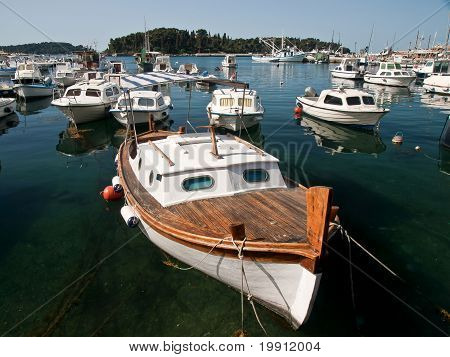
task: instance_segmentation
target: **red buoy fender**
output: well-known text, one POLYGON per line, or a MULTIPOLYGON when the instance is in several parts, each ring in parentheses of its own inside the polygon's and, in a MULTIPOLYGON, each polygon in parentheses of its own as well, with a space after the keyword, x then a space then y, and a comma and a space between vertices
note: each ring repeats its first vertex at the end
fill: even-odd
POLYGON ((117 192, 114 190, 113 186, 106 186, 102 192, 100 192, 101 196, 107 201, 115 201, 120 199, 124 196, 123 191, 117 192))

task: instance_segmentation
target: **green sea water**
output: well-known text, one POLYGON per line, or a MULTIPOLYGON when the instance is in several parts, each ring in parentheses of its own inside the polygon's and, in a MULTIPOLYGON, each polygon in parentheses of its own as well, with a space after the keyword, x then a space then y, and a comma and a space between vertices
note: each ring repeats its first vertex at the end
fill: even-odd
MULTIPOLYGON (((335 204, 339 205, 341 222, 348 232, 403 279, 394 278, 353 246, 352 261, 358 268, 349 269, 347 241, 337 236, 332 240, 318 295, 309 321, 297 331, 292 330, 284 320, 262 307, 256 307, 260 318, 270 336, 439 336, 450 333, 439 309, 450 309, 450 153, 439 146, 439 138, 450 108, 446 98, 426 95, 419 86, 408 90, 374 86, 364 87, 375 95, 379 103, 391 110, 375 133, 334 126, 310 118, 294 119, 292 115, 296 97, 309 85, 319 90, 341 85, 353 87, 355 83, 330 80, 329 65, 298 64, 276 65, 251 63, 249 58, 238 58, 238 79, 247 82, 259 92, 266 110, 261 126, 241 134, 280 158, 282 171, 306 185, 325 185, 333 187, 335 204), (390 140, 399 131, 404 135, 404 145, 396 146, 390 140)), ((120 215, 120 203, 104 203, 99 194, 115 174, 114 158, 125 132, 112 118, 83 126, 79 139, 68 134, 68 120, 46 99, 19 104, 17 115, 0 121, 0 332, 2 336, 230 336, 241 327, 240 294, 197 271, 181 272, 164 264, 166 257, 137 230, 127 229, 120 215)), ((171 128, 186 124, 190 93, 185 87, 175 86, 169 89, 174 106, 171 128)), ((189 119, 194 126, 207 124, 205 108, 212 94, 193 90, 189 119)), ((230 74, 214 73, 214 68, 220 64, 221 58, 191 58, 173 57, 172 64, 195 61, 200 69, 222 76, 230 74)), ((251 337, 263 335, 250 306, 245 304, 245 329, 251 337)))

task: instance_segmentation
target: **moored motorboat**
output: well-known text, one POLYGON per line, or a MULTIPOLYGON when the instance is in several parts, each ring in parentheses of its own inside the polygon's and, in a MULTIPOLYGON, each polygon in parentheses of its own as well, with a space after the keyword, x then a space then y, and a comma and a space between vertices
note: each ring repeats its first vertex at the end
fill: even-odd
POLYGON ((138 124, 149 123, 151 114, 151 119, 156 122, 167 119, 172 108, 170 96, 164 97, 161 92, 144 90, 146 91, 132 91, 122 94, 119 98, 115 106, 110 111, 118 122, 124 125, 133 123, 138 124))
POLYGON ((169 56, 165 55, 161 55, 156 57, 155 62, 153 69, 154 72, 163 72, 170 73, 174 72, 174 71, 171 65, 170 58, 169 56))
POLYGON ((296 101, 297 106, 301 107, 303 112, 319 119, 340 124, 372 127, 376 126, 384 115, 389 112, 389 109, 378 107, 375 102, 374 97, 370 94, 361 90, 340 88, 323 90, 319 97, 313 88, 308 87, 305 91, 305 95, 297 97, 296 101))
POLYGON ((53 95, 57 87, 49 80, 47 80, 40 83, 30 84, 15 84, 14 89, 19 97, 28 98, 48 97, 53 95))
POLYGON ((12 98, 0 98, 0 118, 4 117, 11 114, 15 112, 16 108, 16 99, 12 98))
POLYGON ((327 240, 334 231, 337 209, 332 207, 332 189, 325 187, 313 187, 308 189, 283 178, 276 158, 249 143, 230 135, 216 135, 211 127, 211 134, 201 133, 188 134, 156 131, 142 134, 122 144, 117 157, 119 180, 124 191, 127 204, 123 215, 127 222, 139 222, 139 226, 151 242, 171 256, 248 295, 249 301, 253 299, 284 317, 295 329, 306 321, 311 312, 318 289, 321 276, 320 264, 327 240))
POLYGON ((111 108, 117 101, 120 95, 120 91, 118 85, 114 83, 110 83, 103 80, 91 80, 86 82, 78 83, 67 88, 63 97, 53 100, 51 104, 57 107, 70 119, 77 124, 103 119, 108 115, 111 108))
POLYGON ((222 67, 229 68, 233 68, 237 67, 236 56, 231 54, 227 54, 221 63, 222 67))
POLYGON ((331 70, 330 71, 332 76, 336 78, 351 79, 357 80, 358 79, 363 79, 364 71, 361 67, 361 63, 359 58, 345 58, 341 61, 340 65, 331 70))
POLYGON ((73 85, 77 82, 77 72, 72 68, 71 63, 67 62, 63 62, 65 63, 60 63, 56 64, 56 71, 55 76, 54 78, 55 82, 64 87, 67 87, 73 85))
POLYGON ((190 74, 192 75, 200 73, 195 63, 185 63, 187 64, 182 64, 180 65, 178 70, 177 73, 182 74, 190 74))
POLYGON ((444 73, 446 74, 434 74, 424 79, 423 84, 423 88, 424 88, 426 92, 433 93, 448 95, 450 95, 450 74, 444 73))
POLYGON ((254 90, 231 88, 219 89, 213 92, 211 101, 207 106, 208 117, 211 125, 222 127, 235 131, 250 127, 259 123, 263 118, 264 112, 264 108, 258 93, 254 90))
POLYGON ((403 70, 400 63, 388 62, 381 62, 379 69, 376 74, 368 73, 364 74, 364 82, 370 83, 389 86, 404 87, 409 87, 410 84, 415 81, 416 77, 414 73, 409 71, 403 70))

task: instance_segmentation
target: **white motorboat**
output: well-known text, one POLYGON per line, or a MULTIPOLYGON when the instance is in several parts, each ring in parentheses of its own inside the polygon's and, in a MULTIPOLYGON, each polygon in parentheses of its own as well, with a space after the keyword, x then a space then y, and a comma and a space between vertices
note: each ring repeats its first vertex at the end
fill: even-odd
POLYGON ((231 54, 226 54, 221 64, 223 66, 221 67, 229 68, 233 68, 237 67, 236 56, 231 54))
POLYGON ((94 79, 99 80, 103 79, 105 74, 104 72, 98 71, 85 71, 87 72, 83 72, 82 75, 79 80, 81 82, 89 81, 94 79))
MULTIPOLYGON (((283 178, 276 158, 251 144, 232 135, 216 135, 212 126, 211 133, 192 133, 157 131, 142 134, 123 143, 118 151, 117 162, 119 181, 124 191, 127 205, 121 209, 121 214, 130 227, 138 226, 151 242, 174 258, 245 294, 249 301, 256 301, 282 316, 295 328, 306 322, 311 312, 317 294, 321 276, 320 264, 327 240, 335 231, 337 207, 332 207, 332 188, 318 187, 307 188, 283 178)), ((176 265, 168 258, 167 265, 176 265)))
POLYGON ((256 62, 302 62, 305 58, 305 53, 299 50, 295 45, 289 46, 285 46, 285 39, 284 35, 281 39, 281 47, 278 47, 273 39, 269 38, 259 38, 260 42, 265 44, 271 51, 271 54, 267 55, 257 56, 252 56, 252 60, 256 62))
POLYGON ((361 62, 359 58, 345 58, 341 61, 340 65, 331 70, 330 70, 332 77, 346 79, 352 79, 354 80, 363 79, 364 75, 364 65, 361 65, 361 62))
POLYGON ((119 86, 115 83, 111 83, 104 80, 90 80, 90 81, 78 83, 67 88, 63 97, 54 100, 50 103, 57 107, 70 119, 77 124, 103 119, 108 115, 111 108, 117 101, 120 95, 119 86))
POLYGON ((450 74, 444 73, 446 74, 434 74, 424 79, 423 86, 426 92, 431 93, 435 93, 439 94, 450 95, 450 74))
POLYGON ((376 105, 374 98, 372 95, 364 91, 353 89, 343 89, 345 88, 323 90, 319 97, 313 88, 309 87, 305 89, 305 95, 297 97, 296 101, 297 105, 302 108, 303 112, 313 117, 323 120, 340 124, 371 127, 377 126, 380 120, 389 110, 376 105))
POLYGON ((63 87, 67 87, 73 85, 77 82, 77 71, 75 71, 72 67, 71 63, 67 62, 63 62, 65 63, 60 63, 56 64, 56 72, 54 78, 55 82, 63 86, 63 87))
POLYGON ((155 63, 153 69, 154 72, 166 72, 170 73, 174 72, 170 62, 170 57, 166 55, 156 56, 155 63))
POLYGON ((14 75, 14 79, 12 79, 13 83, 18 84, 18 83, 25 84, 33 84, 42 82, 44 78, 39 68, 36 64, 32 63, 20 63, 17 67, 14 75))
POLYGON ((434 74, 438 74, 445 73, 443 74, 450 73, 449 62, 449 60, 437 59, 430 59, 421 67, 412 70, 416 73, 418 79, 424 79, 434 74))
POLYGON ((16 108, 16 99, 14 98, 1 98, 0 96, 0 118, 4 117, 11 114, 15 112, 16 108))
POLYGON ((190 74, 192 75, 200 73, 195 63, 185 63, 187 64, 182 64, 180 65, 178 70, 177 73, 182 74, 190 74))
POLYGON ((9 63, 5 61, 1 61, 0 64, 0 77, 9 77, 9 78, 13 77, 16 71, 16 67, 11 67, 9 63))
POLYGON ((213 92, 211 101, 207 106, 207 111, 210 124, 236 131, 256 125, 263 119, 264 109, 259 96, 255 90, 228 88, 226 89, 218 89, 213 92))
POLYGON ((41 83, 31 84, 15 84, 14 89, 18 96, 24 98, 32 98, 45 97, 52 96, 57 89, 55 85, 49 80, 41 83))
POLYGON ((129 93, 130 99, 127 94, 122 94, 119 98, 117 104, 110 111, 118 122, 123 125, 132 124, 134 119, 134 124, 150 123, 150 114, 155 122, 167 119, 172 108, 170 96, 164 97, 161 92, 155 91, 130 91, 129 93))
POLYGON ((414 73, 409 71, 403 70, 400 63, 390 62, 381 62, 379 69, 376 74, 366 73, 364 76, 364 81, 368 83, 390 86, 403 87, 409 87, 411 83, 415 81, 416 77, 414 73))

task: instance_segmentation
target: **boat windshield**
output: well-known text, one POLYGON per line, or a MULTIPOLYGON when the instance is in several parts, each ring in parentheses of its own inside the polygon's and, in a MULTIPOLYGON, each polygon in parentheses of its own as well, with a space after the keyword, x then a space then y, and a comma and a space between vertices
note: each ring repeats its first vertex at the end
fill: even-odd
POLYGON ((347 97, 347 99, 346 97, 347 105, 351 106, 356 105, 360 105, 361 103, 360 97, 354 96, 356 97, 347 97))
POLYGON ((138 98, 138 106, 147 107, 154 107, 155 103, 155 100, 151 98, 138 98))
POLYGON ((71 89, 67 91, 66 96, 69 97, 69 96, 71 97, 80 96, 81 94, 81 89, 71 89))
POLYGON ((367 105, 375 105, 375 102, 373 97, 369 96, 363 96, 362 99, 364 104, 367 105))
POLYGON ((324 103, 327 104, 338 105, 342 105, 343 103, 341 98, 330 95, 327 95, 324 100, 324 103))
POLYGON ((87 89, 86 92, 86 96, 96 97, 100 97, 101 96, 101 92, 99 90, 93 89, 87 89))

